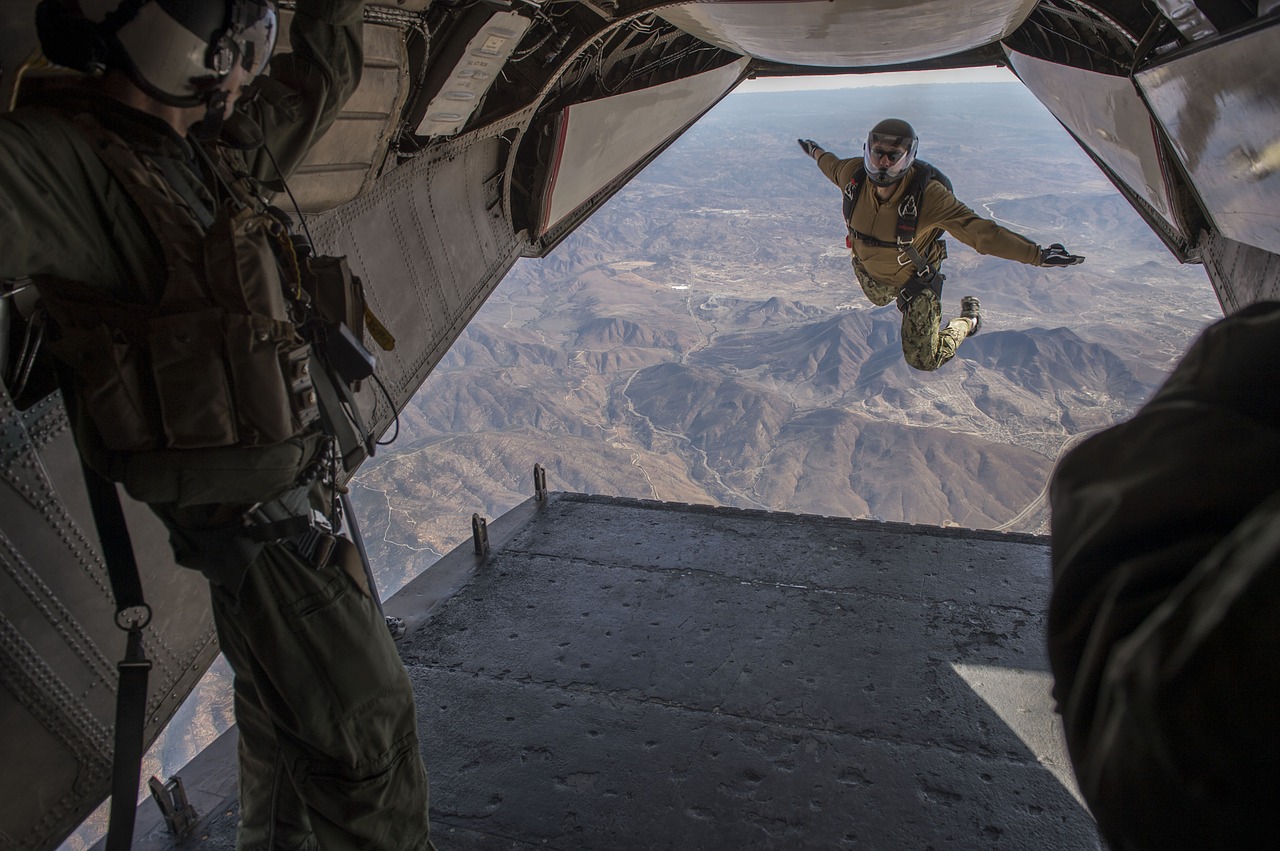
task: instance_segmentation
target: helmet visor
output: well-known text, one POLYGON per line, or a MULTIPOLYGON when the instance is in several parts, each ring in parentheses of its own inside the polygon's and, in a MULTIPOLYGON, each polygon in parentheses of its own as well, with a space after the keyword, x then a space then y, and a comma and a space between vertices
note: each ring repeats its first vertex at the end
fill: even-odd
POLYGON ((872 132, 868 136, 864 148, 864 162, 871 180, 878 185, 886 186, 900 179, 913 163, 918 142, 914 135, 890 135, 872 132))
POLYGON ((872 133, 869 137, 867 148, 868 155, 877 167, 886 168, 891 167, 896 164, 909 152, 912 140, 906 137, 881 135, 872 133))
POLYGON ((279 25, 278 15, 274 2, 262 2, 262 14, 256 21, 243 28, 236 36, 240 46, 240 64, 253 78, 263 72, 274 50, 278 35, 279 25))

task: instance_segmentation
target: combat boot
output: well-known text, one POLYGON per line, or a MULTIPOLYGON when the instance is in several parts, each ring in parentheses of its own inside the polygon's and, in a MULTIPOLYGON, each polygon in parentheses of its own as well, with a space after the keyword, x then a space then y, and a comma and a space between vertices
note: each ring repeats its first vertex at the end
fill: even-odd
POLYGON ((960 314, 962 318, 971 320, 972 328, 968 336, 973 336, 977 334, 981 327, 981 318, 979 301, 977 297, 969 296, 964 296, 961 301, 961 310, 960 314))

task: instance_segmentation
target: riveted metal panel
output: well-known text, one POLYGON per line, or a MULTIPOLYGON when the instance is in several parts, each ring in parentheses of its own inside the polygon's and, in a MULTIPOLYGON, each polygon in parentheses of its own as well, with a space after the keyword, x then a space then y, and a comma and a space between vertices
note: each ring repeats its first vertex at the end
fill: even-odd
POLYGON ((1204 233, 1201 243, 1201 259, 1225 313, 1230 314, 1258 301, 1280 300, 1280 255, 1229 239, 1220 233, 1204 233))
MULTIPOLYGON (((108 795, 116 692, 116 663, 123 657, 125 634, 114 626, 114 605, 66 413, 57 393, 21 413, 0 389, 0 587, 0 726, 4 731, 5 770, 0 773, 0 833, 17 849, 53 848, 108 795)), ((153 741, 218 652, 208 604, 207 584, 199 574, 174 565, 164 528, 146 507, 122 496, 146 596, 155 616, 143 635, 146 654, 153 664, 149 682, 145 742, 153 741)))
MULTIPOLYGON (((371 185, 398 121, 409 87, 409 77, 402 71, 408 64, 402 29, 394 25, 366 22, 363 33, 365 54, 361 82, 329 130, 311 150, 288 184, 304 213, 313 213, 329 209, 351 200, 371 185)), ((286 12, 281 15, 283 34, 280 42, 282 54, 288 45, 287 29, 292 20, 292 13, 286 12)))
MULTIPOLYGON (((310 227, 321 251, 347 255, 353 272, 362 278, 370 308, 396 339, 394 351, 385 351, 366 341, 378 358, 378 373, 399 408, 404 406, 516 260, 522 245, 512 230, 502 202, 501 181, 509 145, 502 138, 464 138, 404 164, 379 180, 372 190, 352 202, 315 218, 310 227)), ((379 433, 393 421, 394 411, 367 385, 360 396, 379 433)))

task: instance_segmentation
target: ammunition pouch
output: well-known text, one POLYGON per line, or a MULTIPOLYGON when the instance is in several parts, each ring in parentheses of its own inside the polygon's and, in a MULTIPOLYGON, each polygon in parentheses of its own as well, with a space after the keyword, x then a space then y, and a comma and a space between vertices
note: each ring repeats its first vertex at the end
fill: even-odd
POLYGON ((317 318, 326 325, 345 325, 358 341, 364 335, 365 303, 362 281, 352 274, 345 256, 313 256, 307 255, 300 262, 302 288, 309 297, 311 306, 317 318))
POLYGON ((321 430, 338 438, 344 467, 351 471, 373 448, 361 419, 351 386, 374 373, 375 360, 362 344, 365 325, 385 349, 394 343, 366 307, 361 284, 342 257, 314 257, 306 240, 289 234, 287 216, 254 202, 252 184, 241 179, 222 148, 199 149, 217 178, 217 190, 204 201, 198 192, 180 192, 154 163, 148 165, 128 144, 86 115, 75 119, 139 209, 162 250, 168 274, 157 302, 127 304, 111 293, 81 283, 59 280, 37 281, 50 326, 46 341, 51 353, 66 366, 75 409, 77 439, 90 463, 108 479, 123 483, 132 496, 148 503, 258 502, 295 485, 300 470, 315 457, 321 430), (174 203, 175 190, 186 203, 174 203))
POLYGON ((83 413, 94 423, 106 450, 132 452, 274 445, 303 432, 319 418, 310 372, 308 345, 291 320, 275 250, 283 227, 274 218, 225 203, 202 243, 169 248, 175 254, 163 297, 156 304, 125 304, 83 285, 58 280, 41 288, 42 300, 58 329, 48 341, 50 351, 71 369, 83 413))
POLYGON ((81 329, 67 329, 48 343, 50 350, 71 369, 80 392, 80 407, 96 427, 107 450, 138 452, 162 449, 194 449, 275 444, 301 433, 319 417, 309 371, 308 346, 290 325, 263 317, 231 314, 211 309, 150 320, 137 336, 105 324, 81 329))

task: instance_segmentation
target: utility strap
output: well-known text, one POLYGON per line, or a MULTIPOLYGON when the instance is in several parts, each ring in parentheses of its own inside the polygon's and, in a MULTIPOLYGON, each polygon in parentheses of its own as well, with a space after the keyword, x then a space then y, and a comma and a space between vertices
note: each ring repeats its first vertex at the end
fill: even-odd
MULTIPOLYGON (((116 485, 104 478, 85 463, 82 456, 80 463, 116 606, 115 624, 127 633, 125 658, 117 665, 119 671, 112 764, 111 799, 106 851, 129 851, 132 845, 144 741, 150 662, 146 657, 142 641, 142 631, 151 621, 151 611, 143 596, 141 579, 116 485)), ((69 369, 58 360, 57 368, 65 404, 71 419, 75 421, 75 395, 69 369)))
POLYGON ((116 711, 110 815, 106 851, 129 851, 132 845, 141 765, 144 754, 144 733, 147 705, 148 680, 151 662, 144 657, 141 628, 129 630, 125 659, 118 664, 119 680, 116 711))
POLYGON ((863 233, 849 226, 849 232, 852 237, 857 240, 874 247, 885 248, 898 248, 899 244, 893 241, 881 240, 869 234, 863 233))
POLYGON ((905 313, 911 302, 923 292, 927 290, 931 291, 940 298, 946 275, 939 273, 931 276, 914 275, 900 290, 896 299, 896 304, 900 312, 905 313))
POLYGON ((150 622, 151 613, 143 597, 140 576, 116 486, 82 462, 86 485, 116 605, 116 625, 127 632, 126 656, 118 665, 119 674, 114 735, 110 812, 106 851, 128 851, 132 844, 144 741, 150 662, 145 656, 141 631, 150 622))
POLYGON ((246 536, 249 540, 261 543, 277 541, 282 539, 298 537, 310 531, 315 526, 310 514, 306 516, 294 516, 249 527, 246 536))
POLYGON ((933 271, 920 253, 911 242, 908 242, 898 244, 902 251, 913 264, 917 268, 917 277, 927 278, 933 275, 933 271))

